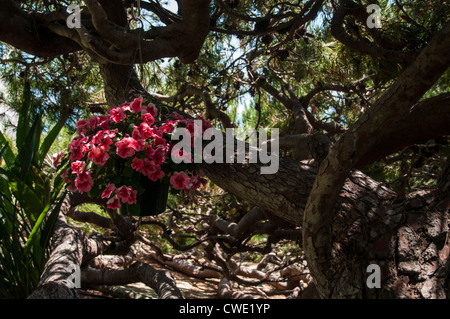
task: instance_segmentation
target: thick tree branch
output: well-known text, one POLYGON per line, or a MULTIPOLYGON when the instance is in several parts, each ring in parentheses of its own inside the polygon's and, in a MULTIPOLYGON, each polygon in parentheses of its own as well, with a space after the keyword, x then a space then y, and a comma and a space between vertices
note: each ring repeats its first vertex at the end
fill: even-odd
POLYGON ((22 10, 11 0, 5 0, 0 3, 0 40, 12 45, 28 53, 44 57, 51 57, 83 49, 90 53, 95 60, 101 63, 112 63, 126 65, 132 65, 136 63, 144 63, 166 57, 179 57, 182 62, 191 63, 196 59, 203 44, 205 38, 209 31, 209 0, 196 1, 192 0, 181 0, 184 11, 180 20, 165 27, 154 28, 148 31, 140 30, 128 30, 124 24, 124 9, 117 1, 107 4, 103 1, 92 0, 86 2, 91 19, 87 20, 82 19, 82 24, 80 28, 69 29, 65 24, 65 19, 69 16, 65 11, 58 11, 44 14, 38 13, 26 13, 22 10), (113 5, 117 9, 114 14, 111 9, 113 5))
POLYGON ((320 163, 328 154, 331 145, 331 141, 326 135, 322 134, 298 134, 281 137, 279 139, 279 145, 280 149, 288 150, 293 152, 293 158, 299 161, 309 159, 313 159, 320 163))
POLYGON ((219 298, 224 299, 254 299, 256 298, 252 295, 243 293, 244 292, 237 291, 233 291, 232 287, 232 283, 225 278, 223 278, 220 282, 218 286, 218 294, 219 298))
POLYGON ((439 95, 419 102, 414 105, 404 117, 399 120, 397 124, 384 134, 377 137, 377 141, 372 151, 355 162, 355 167, 361 168, 385 156, 400 150, 410 145, 422 142, 441 136, 450 135, 450 93, 444 93, 439 95))
POLYGON ((161 101, 168 103, 175 103, 179 101, 188 96, 196 96, 200 97, 203 101, 205 105, 206 109, 206 118, 210 120, 217 119, 222 123, 223 128, 234 128, 235 124, 231 120, 227 114, 218 109, 212 100, 210 92, 204 89, 198 88, 190 84, 186 84, 181 87, 178 93, 172 96, 168 96, 155 93, 151 93, 151 95, 161 101))
MULTIPOLYGON (((406 65, 410 64, 414 60, 418 53, 414 51, 403 51, 390 48, 385 48, 375 44, 361 40, 357 40, 347 33, 343 26, 346 15, 358 15, 361 11, 361 7, 364 11, 364 8, 350 0, 346 0, 341 2, 341 6, 334 13, 331 23, 331 32, 334 37, 348 47, 352 49, 369 55, 373 57, 379 57, 406 65)), ((380 43, 380 36, 376 36, 376 37, 380 43)), ((385 39, 382 43, 386 43, 385 39)))
POLYGON ((169 25, 173 23, 180 22, 182 18, 178 15, 164 8, 158 3, 152 0, 150 0, 150 2, 145 1, 141 1, 141 8, 152 12, 158 16, 158 17, 164 24, 169 25))
POLYGON ((386 134, 393 131, 410 112, 411 108, 446 70, 450 63, 450 23, 447 23, 441 31, 437 33, 416 59, 400 76, 397 80, 376 102, 369 110, 360 117, 332 148, 327 158, 323 161, 306 206, 303 225, 303 242, 311 270, 315 275, 322 274, 317 282, 319 291, 325 296, 331 293, 329 282, 326 276, 330 276, 332 243, 331 226, 335 204, 344 183, 350 171, 358 161, 366 157, 374 150, 376 142, 372 137, 386 134))
POLYGON ((127 284, 137 282, 142 282, 157 292, 159 299, 184 299, 180 291, 176 286, 175 281, 169 272, 157 270, 148 264, 141 262, 135 262, 128 268, 121 270, 101 270, 90 268, 86 268, 82 269, 81 278, 82 282, 86 282, 95 285, 108 285, 127 284))
POLYGON ((289 110, 293 112, 295 123, 295 132, 298 134, 308 133, 308 134, 312 132, 312 127, 308 120, 306 115, 305 110, 300 102, 297 97, 293 96, 289 96, 277 89, 266 81, 265 77, 261 77, 252 70, 250 65, 249 70, 250 75, 255 79, 255 84, 259 87, 263 89, 281 103, 289 110))
POLYGON ((101 216, 93 212, 83 212, 73 208, 68 211, 67 216, 77 221, 90 223, 101 227, 107 229, 111 229, 113 226, 111 219, 101 216))
POLYGON ((39 287, 28 297, 32 299, 63 298, 77 298, 77 292, 70 286, 68 281, 72 273, 70 266, 80 266, 104 251, 104 247, 100 238, 88 238, 80 231, 67 226, 64 216, 60 213, 53 232, 51 246, 51 255, 40 278, 39 287))
POLYGON ((36 23, 37 16, 32 13, 28 13, 24 11, 12 0, 2 0, 0 3, 0 41, 7 43, 19 49, 34 55, 42 57, 55 57, 64 54, 81 50, 81 46, 69 38, 55 34, 47 28, 36 23))

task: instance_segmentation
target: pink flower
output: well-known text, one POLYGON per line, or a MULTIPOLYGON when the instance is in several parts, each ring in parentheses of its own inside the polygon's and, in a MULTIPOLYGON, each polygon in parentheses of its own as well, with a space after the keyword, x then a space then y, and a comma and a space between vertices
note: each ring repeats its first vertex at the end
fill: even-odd
POLYGON ((91 173, 90 170, 86 170, 88 171, 82 171, 84 172, 78 174, 76 179, 75 180, 75 185, 77 189, 81 192, 88 192, 91 190, 93 183, 93 181, 91 177, 91 173))
POLYGON ((104 130, 109 130, 109 125, 110 117, 108 116, 98 116, 97 125, 104 130))
POLYGON ((153 103, 151 103, 146 106, 143 106, 141 110, 141 114, 143 115, 147 113, 149 113, 153 116, 151 117, 156 117, 158 112, 157 108, 156 107, 153 103))
POLYGON ((128 186, 123 186, 119 188, 116 191, 117 196, 121 201, 123 203, 135 204, 137 201, 137 197, 136 199, 137 194, 137 190, 134 190, 131 186, 127 187, 128 186))
POLYGON ((121 107, 116 107, 111 109, 110 109, 108 113, 110 114, 110 120, 113 122, 118 123, 127 117, 124 111, 121 107))
POLYGON ((145 165, 142 170, 142 173, 143 175, 148 177, 149 178, 152 176, 154 176, 154 174, 159 172, 161 170, 159 165, 156 165, 154 162, 147 159, 144 160, 145 165))
POLYGON ((92 116, 89 120, 89 125, 92 130, 95 130, 96 126, 97 128, 97 124, 99 121, 99 117, 97 116, 92 116))
POLYGON ((169 117, 179 120, 183 120, 184 118, 183 116, 176 112, 172 112, 169 116, 169 117))
POLYGON ((136 150, 137 151, 141 150, 142 146, 134 138, 130 137, 126 137, 121 140, 117 142, 116 143, 116 154, 121 157, 124 158, 130 157, 134 155, 136 150))
POLYGON ((61 163, 61 158, 63 157, 64 153, 63 151, 59 151, 59 152, 53 155, 52 158, 53 162, 53 166, 56 167, 61 163))
POLYGON ((69 184, 73 182, 68 176, 69 172, 69 168, 67 168, 63 173, 62 175, 61 173, 61 177, 65 180, 63 181, 67 184, 69 184))
POLYGON ((107 208, 112 209, 117 209, 121 207, 121 204, 119 198, 116 196, 113 197, 107 201, 107 208))
POLYGON ((103 192, 101 196, 101 198, 109 198, 114 190, 115 190, 115 185, 110 183, 111 184, 108 184, 106 188, 103 192))
POLYGON ((175 173, 171 176, 170 181, 171 185, 176 189, 180 190, 185 189, 188 184, 190 180, 190 179, 183 171, 181 172, 173 172, 175 173))
POLYGON ((71 169, 73 174, 81 174, 86 165, 86 163, 81 161, 75 161, 71 163, 71 169))
POLYGON ((87 120, 81 120, 76 123, 77 130, 77 134, 82 135, 84 136, 87 130, 89 123, 89 121, 87 120))
POLYGON ((145 164, 143 159, 138 159, 140 158, 135 157, 132 162, 131 167, 137 171, 138 172, 142 172, 143 168, 144 168, 145 164))
POLYGON ((144 138, 141 132, 137 126, 134 126, 133 129, 132 138, 136 139, 134 140, 144 139, 144 138))
POLYGON ((153 131, 153 130, 148 123, 147 123, 144 122, 139 125, 139 131, 140 131, 142 136, 146 139, 153 137, 155 135, 153 131))
POLYGON ((88 154, 88 158, 96 164, 99 165, 104 166, 107 161, 110 157, 107 152, 105 152, 102 148, 98 147, 93 147, 91 151, 88 154))
POLYGON ((77 189, 77 188, 74 182, 73 182, 71 183, 70 183, 67 189, 68 190, 71 192, 75 192, 77 189))
POLYGON ((192 136, 194 133, 194 122, 191 120, 186 120, 186 128, 190 133, 192 136))
POLYGON ((156 165, 154 161, 148 159, 148 158, 144 158, 146 159, 143 159, 143 166, 140 172, 145 176, 147 176, 147 177, 153 174, 159 170, 161 170, 160 169, 159 165, 156 165))
POLYGON ((124 111, 129 111, 131 110, 130 105, 129 105, 126 103, 123 104, 119 107, 124 111))
POLYGON ((166 154, 164 149, 160 147, 157 147, 152 153, 150 158, 156 163, 156 164, 161 165, 165 162, 165 154, 166 154))
POLYGON ((98 131, 94 136, 91 141, 98 146, 102 151, 106 151, 108 150, 110 145, 113 144, 112 138, 116 137, 115 136, 115 132, 111 132, 108 130, 104 130, 102 131, 98 131))
POLYGON ((149 113, 154 117, 156 117, 158 113, 158 111, 155 105, 154 104, 150 104, 148 105, 149 109, 149 113))
POLYGON ((167 122, 163 125, 162 126, 162 131, 165 133, 172 133, 174 131, 176 122, 174 121, 165 121, 167 122))
POLYGON ((189 181, 188 185, 186 187, 187 190, 191 190, 192 191, 197 189, 202 186, 205 186, 207 182, 207 180, 203 178, 196 176, 192 176, 189 181))
POLYGON ((171 152, 172 160, 178 162, 188 163, 192 163, 192 156, 190 152, 188 151, 183 151, 181 148, 180 150, 171 152))
POLYGON ((154 136, 153 130, 149 125, 145 123, 142 123, 138 126, 140 127, 134 126, 133 128, 133 132, 132 137, 136 140, 142 140, 145 145, 145 140, 154 136))
POLYGON ((156 181, 159 179, 163 178, 165 175, 165 173, 161 170, 159 166, 157 166, 158 169, 153 173, 148 175, 147 177, 151 180, 155 182, 156 181))
POLYGON ((142 115, 141 118, 143 122, 149 124, 147 125, 152 125, 155 121, 155 120, 151 113, 146 113, 142 115))
POLYGON ((133 110, 135 112, 141 112, 141 109, 143 101, 143 97, 141 95, 141 97, 134 99, 134 100, 130 105, 131 110, 133 110))
POLYGON ((162 137, 156 136, 154 141, 154 145, 155 147, 162 146, 162 147, 166 146, 166 139, 165 139, 162 137))
POLYGON ((163 177, 164 177, 164 173, 161 169, 160 165, 156 164, 153 160, 149 160, 148 158, 141 159, 137 158, 134 158, 131 167, 145 176, 154 181, 163 177))
POLYGON ((87 145, 86 144, 90 138, 86 137, 76 136, 69 145, 68 148, 70 153, 69 160, 72 161, 77 160, 81 160, 89 149, 87 145))

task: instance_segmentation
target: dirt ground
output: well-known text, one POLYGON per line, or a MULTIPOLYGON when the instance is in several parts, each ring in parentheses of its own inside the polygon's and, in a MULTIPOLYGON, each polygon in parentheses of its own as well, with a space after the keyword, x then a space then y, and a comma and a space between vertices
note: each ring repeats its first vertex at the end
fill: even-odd
MULTIPOLYGON (((103 299, 107 298, 120 299, 157 299, 157 294, 149 287, 142 283, 134 283, 122 286, 117 285, 113 286, 100 286, 93 289, 88 289, 82 288, 79 292, 81 298, 86 299, 103 299)), ((218 288, 219 279, 213 279, 203 280, 187 276, 176 271, 170 270, 175 280, 178 287, 182 293, 185 299, 214 299, 218 298, 218 288)), ((233 286, 233 289, 239 291, 252 295, 256 298, 271 299, 285 299, 286 295, 276 292, 272 286, 265 284, 258 287, 242 287, 233 286)), ((157 262, 151 262, 145 261, 157 269, 163 269, 157 262)))

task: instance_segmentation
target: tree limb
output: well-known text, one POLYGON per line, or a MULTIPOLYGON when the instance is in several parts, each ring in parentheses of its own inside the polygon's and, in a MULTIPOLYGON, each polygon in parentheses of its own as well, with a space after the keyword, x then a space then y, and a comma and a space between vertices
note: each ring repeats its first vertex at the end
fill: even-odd
POLYGON ((393 130, 409 113, 411 108, 446 70, 450 63, 450 23, 447 23, 441 31, 437 33, 412 64, 401 74, 397 80, 375 103, 369 110, 360 117, 332 148, 320 167, 319 171, 306 205, 303 226, 303 243, 311 270, 316 277, 319 291, 325 296, 330 293, 329 281, 326 276, 333 276, 330 272, 332 244, 331 225, 336 202, 346 179, 354 165, 373 151, 376 143, 370 138, 373 136, 384 135, 393 130))
POLYGON ((376 143, 373 147, 372 151, 355 162, 355 167, 362 168, 367 165, 397 151, 402 149, 407 146, 422 142, 441 136, 450 135, 450 93, 444 93, 437 96, 423 100, 415 104, 409 111, 409 112, 387 131, 378 137, 376 143))
POLYGON ((103 270, 91 268, 83 268, 81 274, 81 280, 90 284, 99 285, 120 285, 138 282, 142 282, 157 292, 159 299, 183 299, 181 292, 176 286, 175 281, 169 272, 157 270, 148 264, 139 261, 134 263, 128 268, 121 270, 113 270, 109 269, 103 270))
POLYGON ((369 55, 373 57, 381 57, 385 59, 407 65, 414 61, 417 56, 418 52, 412 51, 405 51, 389 49, 373 44, 373 43, 355 39, 347 33, 343 26, 346 15, 356 15, 361 11, 361 6, 355 3, 351 0, 341 1, 340 7, 334 12, 331 24, 331 32, 334 37, 348 47, 352 49, 369 55))
POLYGON ((32 13, 28 13, 24 11, 12 0, 2 0, 0 3, 0 41, 7 43, 21 50, 40 57, 47 57, 52 58, 64 54, 77 51, 82 50, 81 46, 72 40, 54 33, 42 26, 36 25, 36 16, 32 13))

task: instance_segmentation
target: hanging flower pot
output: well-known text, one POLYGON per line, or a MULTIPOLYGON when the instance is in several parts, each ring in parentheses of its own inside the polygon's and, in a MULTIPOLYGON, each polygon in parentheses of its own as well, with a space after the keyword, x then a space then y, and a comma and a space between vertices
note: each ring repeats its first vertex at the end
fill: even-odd
MULTIPOLYGON (((186 191, 193 191, 205 184, 206 180, 200 177, 198 167, 192 163, 192 151, 186 151, 191 157, 180 162, 178 158, 172 159, 172 136, 177 128, 183 128, 189 132, 194 130, 194 119, 186 118, 176 113, 161 114, 153 103, 145 105, 143 98, 139 97, 132 102, 111 108, 105 116, 93 116, 89 119, 80 120, 76 123, 77 134, 68 146, 68 154, 69 166, 61 176, 68 185, 68 190, 86 193, 91 197, 105 199, 107 208, 118 211, 122 215, 151 216, 165 212, 170 184, 175 190, 186 191)), ((196 117, 202 124, 202 132, 213 125, 206 120, 196 117)))
POLYGON ((157 215, 163 213, 166 209, 167 202, 168 198, 169 188, 169 183, 163 182, 159 180, 155 182, 152 181, 147 178, 143 178, 141 185, 145 190, 142 194, 138 196, 137 201, 140 209, 139 216, 152 216, 157 215))

